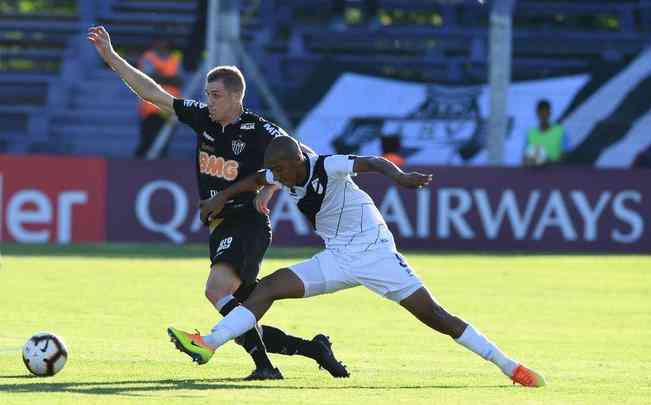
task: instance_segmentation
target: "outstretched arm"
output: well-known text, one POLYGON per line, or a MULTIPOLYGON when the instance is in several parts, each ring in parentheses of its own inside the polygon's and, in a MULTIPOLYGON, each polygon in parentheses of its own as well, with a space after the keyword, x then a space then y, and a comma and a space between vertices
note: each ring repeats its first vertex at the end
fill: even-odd
POLYGON ((357 173, 366 172, 375 172, 380 173, 390 178, 402 186, 410 188, 420 188, 428 185, 432 179, 432 174, 424 174, 416 172, 410 172, 406 173, 394 164, 383 157, 375 156, 359 156, 361 157, 356 157, 353 166, 353 171, 357 173))
POLYGON ((132 66, 115 51, 112 46, 109 34, 103 26, 97 26, 88 28, 88 40, 95 46, 98 53, 105 62, 115 71, 131 90, 141 98, 155 105, 165 113, 170 114, 174 112, 173 105, 173 96, 167 92, 159 85, 147 75, 132 66))
POLYGON ((212 220, 213 216, 219 214, 223 209, 226 203, 239 194, 246 192, 255 192, 261 187, 267 184, 264 170, 262 170, 241 180, 230 186, 209 199, 199 201, 200 217, 203 223, 206 224, 212 220))

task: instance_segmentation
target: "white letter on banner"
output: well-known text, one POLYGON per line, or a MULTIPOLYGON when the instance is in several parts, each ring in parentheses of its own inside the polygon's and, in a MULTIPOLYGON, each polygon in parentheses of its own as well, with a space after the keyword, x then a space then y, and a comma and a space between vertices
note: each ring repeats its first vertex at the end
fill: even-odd
POLYGON ((66 191, 61 193, 58 198, 58 212, 57 237, 58 243, 69 243, 71 239, 72 215, 72 206, 76 204, 85 204, 88 200, 87 192, 80 190, 73 191, 66 191))
POLYGON ((295 233, 298 235, 306 235, 309 233, 309 229, 303 216, 298 209, 295 203, 286 192, 279 192, 273 208, 270 207, 271 212, 270 217, 270 221, 273 228, 279 221, 287 220, 291 222, 295 233))
POLYGON ((498 235, 504 216, 508 216, 515 238, 519 240, 523 239, 526 235, 535 209, 540 197, 540 192, 536 190, 530 193, 525 210, 524 215, 520 213, 514 191, 509 189, 505 190, 502 194, 495 213, 492 212, 489 199, 487 193, 484 189, 478 189, 473 192, 483 226, 488 239, 496 239, 498 235))
POLYGON ((565 240, 576 240, 577 236, 566 208, 560 191, 555 190, 550 193, 550 196, 539 221, 534 231, 533 236, 533 240, 540 240, 542 237, 546 228, 550 226, 555 226, 559 227, 565 240))
POLYGON ((157 180, 146 184, 140 191, 136 198, 136 215, 140 223, 147 229, 153 232, 162 233, 175 243, 179 244, 184 242, 186 237, 176 229, 182 224, 186 217, 188 210, 188 205, 186 193, 180 186, 173 182, 165 180, 157 180), (166 190, 174 197, 174 212, 171 219, 166 223, 158 223, 154 221, 149 210, 150 202, 152 194, 159 189, 166 190))
POLYGON ((396 187, 392 186, 388 188, 384 198, 379 208, 381 214, 387 223, 392 222, 397 224, 399 233, 404 237, 413 237, 413 230, 403 204, 396 187))
POLYGON ((6 215, 8 231, 17 242, 32 243, 44 243, 48 242, 50 235, 50 231, 45 229, 39 231, 29 230, 23 227, 24 224, 50 224, 52 220, 52 206, 48 198, 45 194, 37 190, 32 189, 21 191, 15 194, 9 201, 6 215), (32 203, 36 205, 36 210, 22 210, 23 205, 32 203))
POLYGON ((626 207, 623 202, 628 199, 632 200, 638 204, 642 204, 642 196, 638 191, 630 190, 626 190, 616 195, 613 202, 613 210, 616 217, 625 222, 631 227, 631 231, 627 234, 615 229, 612 231, 611 236, 615 241, 623 243, 633 243, 640 239, 644 229, 644 219, 635 211, 626 207))
POLYGON ((441 238, 446 238, 450 237, 451 229, 450 225, 453 224, 460 236, 464 239, 470 239, 474 238, 474 233, 463 217, 470 209, 472 200, 469 192, 461 188, 443 188, 438 190, 437 197, 437 236, 441 238), (459 204, 455 209, 451 208, 451 200, 453 197, 459 199, 459 204))
POLYGON ((570 193, 570 195, 573 201, 584 221, 584 234, 583 238, 588 241, 593 241, 597 239, 598 235, 598 221, 606 206, 612 194, 608 191, 601 193, 594 209, 591 208, 586 196, 582 191, 575 190, 570 193))
POLYGON ((195 233, 200 231, 203 226, 203 224, 201 221, 200 214, 200 210, 197 210, 195 214, 193 216, 193 220, 190 227, 190 232, 195 233))
POLYGON ((431 193, 429 189, 424 188, 417 190, 417 236, 422 239, 430 237, 430 215, 431 193))

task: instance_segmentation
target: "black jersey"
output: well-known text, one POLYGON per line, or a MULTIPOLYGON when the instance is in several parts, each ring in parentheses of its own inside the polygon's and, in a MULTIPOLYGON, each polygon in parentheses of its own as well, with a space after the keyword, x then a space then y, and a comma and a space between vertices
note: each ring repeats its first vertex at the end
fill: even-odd
MULTIPOLYGON (((264 154, 266 148, 273 138, 278 135, 287 135, 283 129, 248 110, 243 111, 235 122, 223 127, 210 119, 207 105, 193 100, 185 99, 175 99, 173 105, 176 114, 180 121, 188 125, 196 132, 197 140, 196 167, 200 199, 210 198, 239 180, 244 178, 258 171, 263 168, 264 154)), ((252 203, 255 193, 242 193, 226 204, 223 213, 229 215, 254 209, 252 203)))

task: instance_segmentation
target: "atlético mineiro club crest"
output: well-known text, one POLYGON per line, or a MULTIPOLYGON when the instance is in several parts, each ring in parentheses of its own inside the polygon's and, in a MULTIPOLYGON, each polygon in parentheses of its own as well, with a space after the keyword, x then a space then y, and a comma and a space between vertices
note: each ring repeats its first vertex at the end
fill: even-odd
POLYGON ((233 152, 235 155, 239 155, 244 149, 246 145, 246 143, 241 140, 237 139, 236 139, 232 141, 232 148, 233 152))

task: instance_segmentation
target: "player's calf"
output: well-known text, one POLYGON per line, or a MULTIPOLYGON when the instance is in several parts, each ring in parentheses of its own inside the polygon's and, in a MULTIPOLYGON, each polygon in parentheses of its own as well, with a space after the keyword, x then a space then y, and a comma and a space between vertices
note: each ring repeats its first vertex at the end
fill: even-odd
POLYGON ((224 303, 220 304, 221 300, 225 299, 225 297, 231 297, 234 292, 240 287, 241 283, 239 277, 233 268, 229 265, 225 263, 216 263, 211 268, 210 274, 206 282, 205 291, 205 296, 211 303, 215 307, 220 310, 224 303))
POLYGON ((265 277, 259 282, 257 287, 243 304, 247 308, 255 315, 256 319, 260 319, 267 311, 275 300, 290 298, 302 298, 304 295, 304 287, 302 281, 289 269, 283 268, 265 277))
POLYGON ((431 328, 439 332, 447 335, 455 339, 461 336, 467 325, 463 320, 449 313, 435 301, 425 287, 419 289, 400 303, 405 308, 422 322, 431 328))

